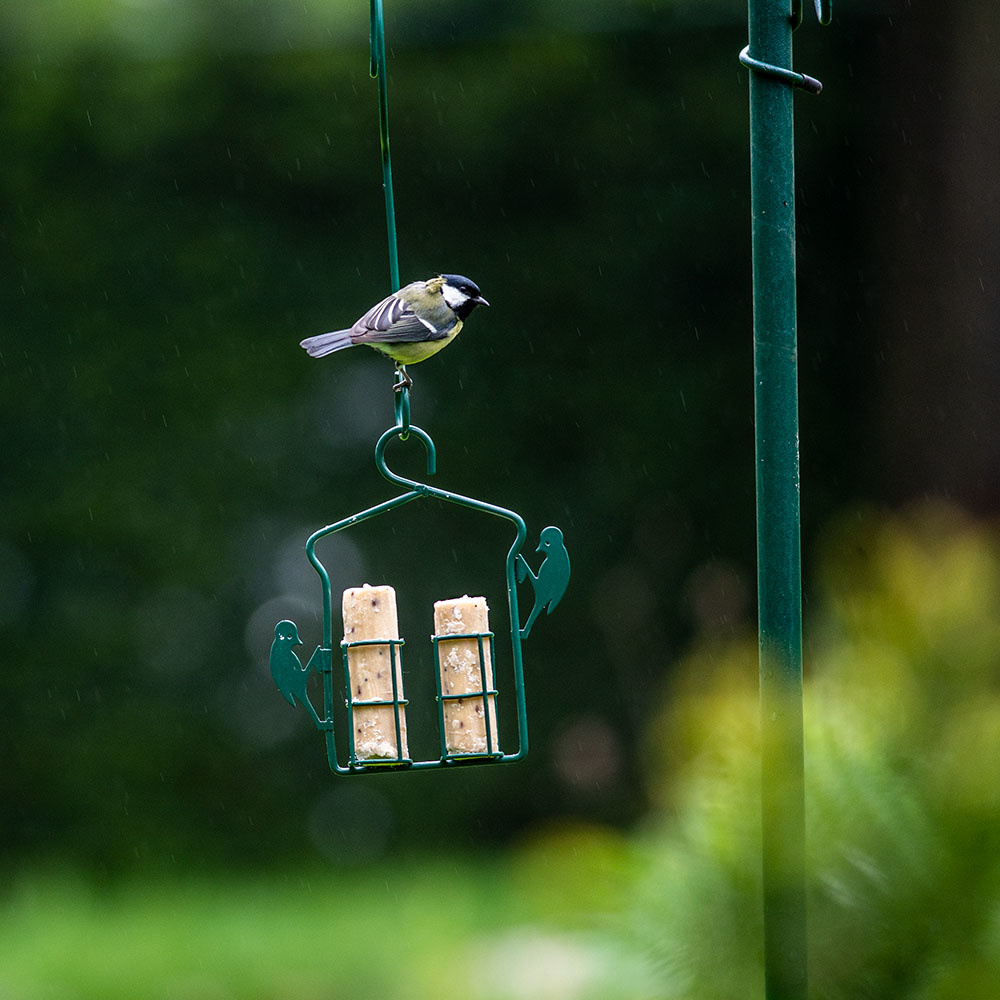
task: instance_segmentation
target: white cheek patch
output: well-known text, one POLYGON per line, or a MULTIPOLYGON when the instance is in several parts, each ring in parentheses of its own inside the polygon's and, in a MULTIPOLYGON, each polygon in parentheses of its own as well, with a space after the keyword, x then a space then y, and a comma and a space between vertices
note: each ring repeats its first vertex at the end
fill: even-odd
POLYGON ((469 300, 470 296, 448 284, 442 286, 442 296, 451 309, 456 310, 469 300))

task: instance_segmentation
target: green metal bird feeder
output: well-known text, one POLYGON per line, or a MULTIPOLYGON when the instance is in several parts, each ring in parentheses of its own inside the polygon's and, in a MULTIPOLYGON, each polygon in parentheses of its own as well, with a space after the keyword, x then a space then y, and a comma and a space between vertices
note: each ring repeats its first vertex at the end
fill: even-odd
MULTIPOLYGON (((389 441, 417 438, 425 449, 427 475, 436 473, 436 449, 428 432, 410 424, 409 377, 400 366, 394 389, 395 425, 382 434, 375 447, 376 467, 387 480, 405 489, 399 495, 315 531, 305 542, 306 555, 321 579, 324 636, 304 668, 293 648, 301 643, 295 623, 285 620, 277 623, 270 655, 271 676, 290 705, 302 704, 325 736, 329 764, 334 773, 345 774, 514 762, 524 757, 529 749, 521 647, 542 609, 552 613, 568 585, 570 566, 561 531, 552 525, 542 530, 537 551, 545 556, 536 573, 521 552, 528 534, 524 520, 513 510, 405 478, 389 469, 384 455, 389 441), (500 745, 497 675, 495 636, 489 629, 485 599, 464 597, 434 604, 435 632, 431 638, 435 680, 440 752, 436 758, 417 761, 409 757, 405 698, 395 598, 392 587, 352 587, 343 595, 344 637, 335 656, 332 585, 329 572, 315 551, 319 540, 394 511, 407 504, 429 499, 456 505, 509 521, 515 534, 504 564, 510 627, 510 662, 517 715, 518 749, 505 753, 500 745), (335 741, 335 706, 342 697, 346 708, 346 752, 335 741), (522 625, 518 600, 518 584, 530 584, 535 596, 532 610, 522 625), (322 678, 322 714, 310 700, 306 682, 313 671, 322 678), (342 685, 335 680, 337 661, 342 665, 342 685)), ((379 120, 391 283, 393 292, 400 288, 388 124, 386 53, 382 0, 370 0, 370 75, 379 81, 379 120)))
POLYGON ((405 491, 390 499, 312 532, 305 544, 306 555, 319 576, 322 595, 323 638, 303 668, 293 648, 301 644, 296 624, 287 620, 277 623, 270 656, 272 676, 281 692, 291 705, 301 704, 325 735, 329 767, 338 774, 511 762, 522 759, 529 750, 522 649, 540 612, 554 610, 569 583, 570 565, 561 530, 551 525, 541 531, 538 550, 545 555, 536 573, 522 553, 528 532, 522 516, 504 507, 416 481, 393 472, 386 463, 385 449, 392 440, 418 439, 425 449, 427 475, 436 473, 436 449, 428 432, 409 424, 409 390, 396 383, 396 424, 381 435, 374 450, 378 472, 405 491), (507 520, 513 529, 513 539, 504 564, 510 628, 509 659, 517 717, 518 748, 507 754, 499 744, 496 638, 486 625, 486 600, 466 597, 435 604, 435 633, 431 637, 440 751, 436 758, 416 761, 409 756, 400 639, 396 622, 395 594, 389 586, 352 588, 343 594, 344 638, 336 647, 331 575, 315 550, 319 540, 424 499, 442 501, 507 520), (334 717, 339 697, 346 707, 347 748, 338 749, 334 717), (535 594, 532 610, 522 624, 517 584, 529 585, 535 594), (313 671, 322 679, 322 711, 318 711, 307 691, 307 679, 313 671))

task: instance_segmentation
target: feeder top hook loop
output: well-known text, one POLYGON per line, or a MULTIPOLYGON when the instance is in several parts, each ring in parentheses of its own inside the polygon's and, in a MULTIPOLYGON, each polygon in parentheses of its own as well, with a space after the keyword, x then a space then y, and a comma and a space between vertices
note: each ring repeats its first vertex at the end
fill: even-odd
MULTIPOLYGON (((401 427, 397 425, 389 429, 383 433, 376 444, 375 453, 376 465, 382 475, 390 481, 422 493, 427 491, 428 487, 415 481, 399 475, 391 471, 386 464, 385 455, 385 449, 388 442, 394 437, 398 437, 402 440, 406 440, 401 432, 401 427)), ((422 441, 426 454, 426 475, 434 475, 436 471, 436 448, 429 434, 417 426, 409 426, 409 433, 414 435, 422 441)))

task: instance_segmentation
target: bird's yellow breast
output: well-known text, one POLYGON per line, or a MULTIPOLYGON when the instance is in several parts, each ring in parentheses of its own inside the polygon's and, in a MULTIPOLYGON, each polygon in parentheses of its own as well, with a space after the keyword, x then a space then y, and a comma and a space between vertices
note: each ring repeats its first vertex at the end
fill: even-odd
POLYGON ((369 345, 399 363, 405 365, 413 364, 423 361, 437 353, 449 344, 460 332, 463 326, 463 321, 458 320, 450 332, 444 337, 440 339, 408 343, 373 343, 369 345))

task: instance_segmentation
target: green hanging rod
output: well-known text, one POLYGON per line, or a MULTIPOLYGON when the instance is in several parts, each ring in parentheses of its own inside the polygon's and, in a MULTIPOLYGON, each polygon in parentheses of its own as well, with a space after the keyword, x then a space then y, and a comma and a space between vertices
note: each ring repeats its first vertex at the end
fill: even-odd
POLYGON ((399 291, 400 285, 395 213, 388 125, 388 76, 386 66, 386 52, 383 7, 382 0, 370 0, 370 77, 378 80, 380 144, 386 216, 391 292, 399 291))

